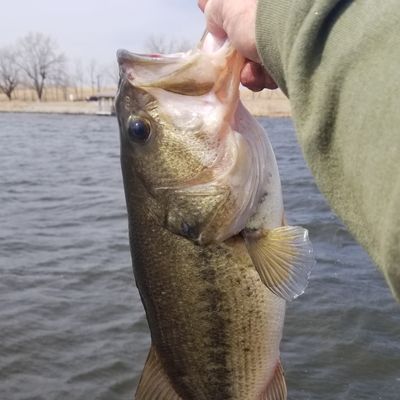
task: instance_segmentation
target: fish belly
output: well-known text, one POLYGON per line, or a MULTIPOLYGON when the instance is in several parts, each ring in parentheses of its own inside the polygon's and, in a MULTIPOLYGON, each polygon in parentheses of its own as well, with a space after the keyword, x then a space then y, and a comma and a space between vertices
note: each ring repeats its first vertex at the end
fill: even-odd
POLYGON ((151 227, 151 220, 142 225, 135 222, 135 229, 131 231, 131 241, 136 282, 145 308, 154 346, 164 371, 177 394, 184 400, 258 400, 272 378, 279 359, 279 347, 286 303, 265 288, 249 257, 242 238, 236 237, 222 243, 202 247, 158 227, 151 227))

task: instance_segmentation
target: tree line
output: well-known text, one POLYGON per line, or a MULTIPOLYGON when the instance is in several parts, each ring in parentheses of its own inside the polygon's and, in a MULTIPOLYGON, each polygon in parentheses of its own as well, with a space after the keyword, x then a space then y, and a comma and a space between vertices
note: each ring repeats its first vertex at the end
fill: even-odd
MULTIPOLYGON (((108 65, 99 65, 94 59, 85 65, 81 60, 72 61, 67 59, 66 55, 60 50, 56 42, 48 35, 38 32, 28 34, 18 40, 14 44, 0 48, 0 92, 4 93, 10 101, 15 98, 19 88, 33 90, 37 99, 41 101, 44 97, 45 89, 51 87, 60 92, 66 101, 73 90, 74 99, 83 99, 87 93, 84 89, 89 88, 92 95, 106 87, 116 87, 119 79, 118 67, 116 62, 108 65)), ((152 35, 146 39, 145 46, 148 51, 154 53, 172 53, 185 51, 192 47, 190 42, 184 39, 178 40, 172 40, 165 37, 152 35)))
POLYGON ((17 89, 28 88, 33 90, 38 100, 43 100, 46 87, 51 86, 56 87, 62 91, 66 100, 69 91, 74 90, 76 98, 83 98, 84 87, 90 87, 92 95, 106 86, 116 86, 118 82, 118 69, 116 63, 101 67, 94 59, 85 65, 81 60, 69 61, 66 56, 59 48, 57 44, 50 36, 40 32, 30 33, 16 41, 16 43, 0 49, 0 92, 4 93, 9 100, 13 99, 17 89))

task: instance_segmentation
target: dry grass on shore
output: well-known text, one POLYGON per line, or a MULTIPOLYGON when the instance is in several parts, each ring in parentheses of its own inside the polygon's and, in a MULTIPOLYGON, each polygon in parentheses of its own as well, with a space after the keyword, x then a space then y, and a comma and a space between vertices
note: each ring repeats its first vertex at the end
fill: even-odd
POLYGON ((291 115, 290 104, 286 96, 279 90, 269 91, 271 90, 265 90, 256 93, 244 88, 241 91, 241 97, 242 101, 246 107, 253 115, 258 116, 283 117, 287 117, 291 115))
POLYGON ((14 100, 12 101, 4 101, 0 102, 0 112, 14 112, 37 113, 73 114, 96 114, 98 107, 97 102, 75 101, 77 102, 65 101, 53 101, 47 102, 14 100))
MULTIPOLYGON (((98 110, 98 104, 94 101, 45 101, 41 102, 37 101, 31 101, 15 100, 9 101, 5 99, 0 99, 0 112, 22 112, 45 113, 76 114, 95 114, 98 110)), ((254 93, 246 89, 241 89, 241 98, 245 106, 254 116, 285 117, 290 116, 290 107, 289 102, 280 90, 272 91, 265 90, 261 92, 254 93)))

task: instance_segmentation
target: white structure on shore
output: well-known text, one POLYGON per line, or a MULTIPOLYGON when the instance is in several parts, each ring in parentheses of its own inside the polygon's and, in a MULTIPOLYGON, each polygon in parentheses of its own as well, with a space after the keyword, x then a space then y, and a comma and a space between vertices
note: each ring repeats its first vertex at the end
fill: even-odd
POLYGON ((115 108, 114 104, 115 92, 105 92, 103 93, 99 93, 91 97, 96 97, 97 99, 98 107, 98 111, 95 113, 98 115, 115 115, 115 108))

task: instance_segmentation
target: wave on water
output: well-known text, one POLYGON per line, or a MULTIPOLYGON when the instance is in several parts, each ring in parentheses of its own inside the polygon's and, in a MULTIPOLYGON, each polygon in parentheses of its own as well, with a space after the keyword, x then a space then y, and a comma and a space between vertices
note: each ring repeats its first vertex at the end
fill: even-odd
MULTIPOLYGON (((0 391, 2 400, 42 399, 46 400, 115 399, 131 399, 147 355, 150 339, 142 305, 134 283, 129 252, 126 211, 119 162, 118 126, 115 119, 90 116, 72 116, 21 114, 0 114, 0 267, 0 391)), ((290 398, 301 400, 371 399, 398 400, 400 391, 400 319, 398 308, 382 278, 366 255, 331 211, 316 187, 305 165, 295 139, 290 119, 260 119, 272 139, 281 173, 286 213, 290 223, 306 226, 314 245, 317 263, 305 294, 289 305, 281 349, 290 398)))

